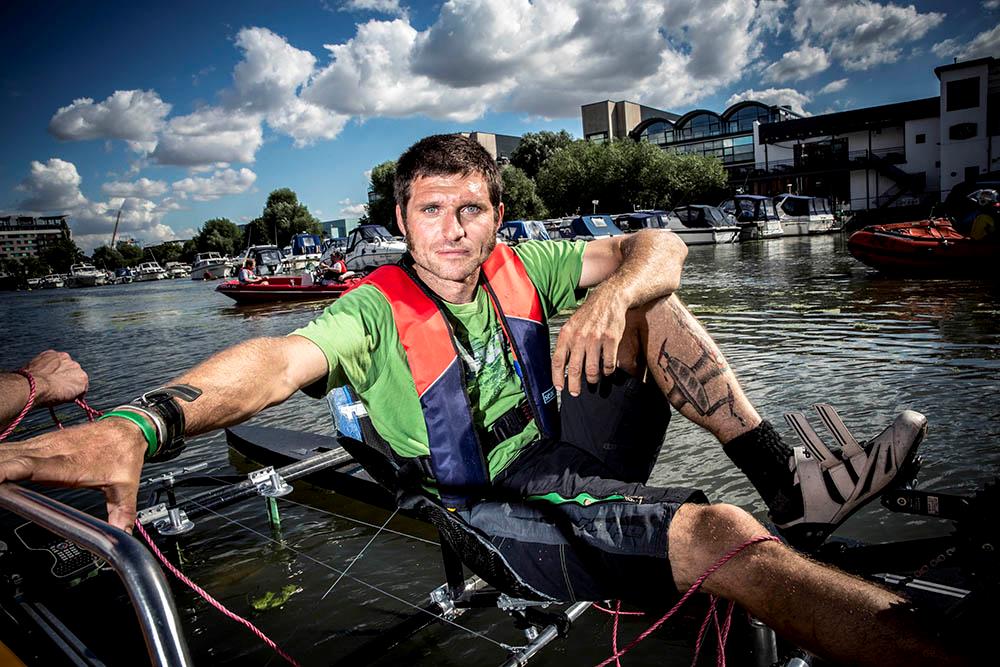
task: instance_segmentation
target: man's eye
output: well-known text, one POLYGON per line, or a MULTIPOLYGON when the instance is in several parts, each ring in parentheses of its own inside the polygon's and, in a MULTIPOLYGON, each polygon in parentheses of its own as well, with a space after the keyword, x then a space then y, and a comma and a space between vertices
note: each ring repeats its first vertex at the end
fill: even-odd
POLYGON ((438 207, 436 206, 427 206, 422 209, 424 213, 432 214, 436 214, 438 211, 438 207))
POLYGON ((474 215, 480 213, 483 209, 477 205, 468 205, 463 207, 462 211, 467 214, 474 215))

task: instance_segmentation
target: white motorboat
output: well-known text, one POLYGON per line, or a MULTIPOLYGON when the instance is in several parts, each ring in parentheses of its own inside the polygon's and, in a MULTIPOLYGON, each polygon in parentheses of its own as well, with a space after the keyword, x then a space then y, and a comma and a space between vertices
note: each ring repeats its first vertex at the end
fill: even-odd
MULTIPOLYGON (((404 241, 392 236, 385 227, 378 225, 363 225, 351 231, 348 237, 345 258, 346 264, 349 270, 366 272, 383 265, 396 263, 406 251, 406 245, 404 241)), ((327 259, 331 255, 332 248, 324 252, 323 259, 327 259)))
POLYGON ((133 272, 133 276, 135 281, 143 282, 148 281, 162 280, 168 278, 168 274, 156 261, 151 262, 142 262, 133 272))
POLYGON ((731 199, 723 201, 718 208, 734 220, 741 229, 740 240, 750 240, 780 237, 785 234, 782 224, 776 213, 774 204, 769 198, 758 195, 740 194, 731 199))
POLYGON ((93 265, 85 263, 73 264, 70 268, 70 272, 69 287, 85 287, 98 286, 107 284, 107 276, 106 272, 96 269, 93 265))
POLYGON ((190 271, 190 276, 192 280, 211 280, 224 278, 228 276, 230 272, 230 268, 229 261, 218 252, 204 252, 197 254, 190 271))
POLYGON ((170 278, 174 279, 187 277, 190 274, 192 267, 184 263, 174 261, 176 262, 168 262, 164 268, 168 273, 170 278))
POLYGON ((61 288, 65 286, 65 283, 62 277, 58 274, 50 274, 41 279, 40 286, 44 289, 61 288))
POLYGON ((290 245, 284 249, 284 272, 291 274, 299 274, 303 272, 314 270, 319 264, 322 253, 322 241, 319 235, 307 233, 299 233, 292 237, 290 245))
POLYGON ((643 229, 667 229, 675 233, 688 245, 702 245, 734 242, 739 239, 740 228, 734 224, 720 211, 714 207, 706 206, 690 206, 679 208, 672 212, 662 211, 637 211, 630 214, 618 216, 615 220, 616 225, 624 231, 631 232, 643 229))
POLYGON ((785 194, 775 197, 774 203, 776 211, 782 225, 784 234, 789 236, 828 233, 836 230, 836 223, 833 215, 825 198, 785 194))

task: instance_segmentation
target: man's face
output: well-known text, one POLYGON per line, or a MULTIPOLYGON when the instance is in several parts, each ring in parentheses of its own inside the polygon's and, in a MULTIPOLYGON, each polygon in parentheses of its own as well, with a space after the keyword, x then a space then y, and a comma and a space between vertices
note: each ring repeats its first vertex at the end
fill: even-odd
POLYGON ((416 264, 437 279, 450 282, 466 282, 477 277, 478 270, 495 246, 497 229, 502 218, 503 203, 495 211, 490 201, 488 187, 483 177, 477 173, 466 176, 456 175, 422 177, 413 180, 405 222, 397 205, 397 221, 406 236, 407 246, 416 264))

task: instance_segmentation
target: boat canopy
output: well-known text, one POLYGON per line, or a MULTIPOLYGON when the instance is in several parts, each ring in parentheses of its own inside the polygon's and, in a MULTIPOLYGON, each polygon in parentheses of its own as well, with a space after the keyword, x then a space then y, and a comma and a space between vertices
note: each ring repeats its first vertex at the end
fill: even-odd
POLYGON ((689 205, 675 208, 673 212, 679 219, 682 225, 689 228, 708 228, 728 226, 732 224, 723 211, 716 207, 707 205, 689 205))
POLYGON ((571 237, 582 236, 598 237, 613 236, 624 234, 615 224, 609 215, 588 215, 577 217, 572 220, 568 228, 561 228, 561 233, 565 236, 571 237))
POLYGON ((294 256, 310 254, 320 254, 322 241, 319 235, 307 233, 300 233, 293 235, 291 243, 291 254, 294 256))
POLYGON ((636 212, 619 216, 615 220, 616 224, 622 229, 626 231, 635 231, 648 228, 657 229, 663 227, 663 223, 659 215, 655 212, 636 212))
POLYGON ((538 221, 528 220, 515 220, 504 222, 498 231, 498 236, 505 241, 536 240, 549 240, 550 237, 543 223, 538 221))
POLYGON ((795 195, 781 195, 776 199, 776 204, 782 212, 790 216, 828 215, 831 213, 828 202, 825 198, 795 195))
POLYGON ((741 194, 723 202, 718 206, 722 211, 730 213, 736 217, 736 221, 741 223, 778 219, 774 204, 770 198, 758 195, 741 194))

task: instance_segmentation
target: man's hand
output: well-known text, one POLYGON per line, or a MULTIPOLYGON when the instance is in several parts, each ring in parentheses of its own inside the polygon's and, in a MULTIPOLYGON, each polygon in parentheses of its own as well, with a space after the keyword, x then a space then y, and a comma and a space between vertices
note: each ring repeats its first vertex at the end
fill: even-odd
POLYGON ((625 330, 628 304, 612 291, 599 287, 591 292, 586 300, 561 328, 552 360, 552 374, 554 386, 561 391, 564 377, 568 377, 568 388, 571 395, 578 396, 581 390, 581 378, 585 375, 588 383, 597 383, 602 375, 612 375, 618 364, 618 352, 625 330))
POLYGON ((36 403, 43 406, 54 405, 71 401, 85 393, 88 387, 88 376, 81 366, 66 353, 52 350, 46 350, 35 357, 25 368, 36 380, 36 403))
POLYGON ((107 499, 108 523, 129 532, 136 515, 136 497, 146 444, 139 427, 124 419, 111 418, 95 423, 90 423, 53 432, 21 442, 6 444, 0 448, 0 481, 32 481, 61 486, 101 489, 107 499))

